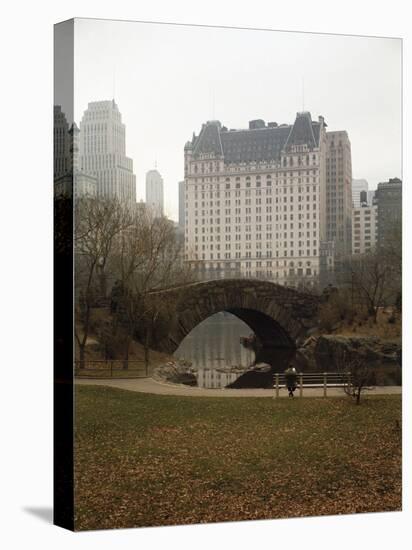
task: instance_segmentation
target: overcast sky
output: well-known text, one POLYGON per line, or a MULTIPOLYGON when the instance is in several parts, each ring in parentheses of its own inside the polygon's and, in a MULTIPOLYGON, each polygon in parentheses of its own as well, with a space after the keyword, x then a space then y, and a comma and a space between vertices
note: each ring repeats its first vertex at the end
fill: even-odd
POLYGON ((178 216, 178 182, 183 179, 183 146, 206 120, 217 119, 230 128, 246 128, 249 120, 259 118, 280 123, 293 123, 297 111, 308 110, 314 119, 323 114, 329 130, 347 130, 352 146, 353 178, 367 178, 370 190, 389 177, 401 176, 401 40, 394 39, 200 27, 99 20, 75 19, 75 121, 79 123, 88 102, 115 98, 126 126, 126 152, 133 160, 137 183, 137 198, 145 198, 145 173, 156 165, 165 180, 165 213, 176 220, 178 216))

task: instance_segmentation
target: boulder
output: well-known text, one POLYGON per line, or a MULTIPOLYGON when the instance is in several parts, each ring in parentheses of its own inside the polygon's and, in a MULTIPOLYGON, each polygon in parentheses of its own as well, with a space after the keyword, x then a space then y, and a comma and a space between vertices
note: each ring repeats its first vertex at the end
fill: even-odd
POLYGON ((364 358, 370 367, 375 369, 378 385, 396 385, 401 384, 401 344, 400 340, 384 341, 376 337, 368 336, 362 336, 358 337, 352 336, 324 335, 318 337, 314 350, 314 356, 317 370, 322 372, 340 370, 343 366, 341 362, 344 351, 344 356, 348 361, 360 356, 364 358))
POLYGON ((257 363, 259 364, 255 364, 250 370, 252 370, 256 372, 263 372, 261 373, 267 372, 271 372, 272 368, 271 365, 270 365, 266 363, 257 363))
POLYGON ((155 368, 153 372, 153 378, 159 381, 176 384, 182 384, 192 386, 197 386, 197 379, 195 374, 195 370, 191 368, 190 364, 183 362, 176 363, 176 362, 171 361, 163 365, 155 368))
POLYGON ((315 356, 315 350, 317 342, 317 337, 311 336, 296 350, 295 361, 294 359, 295 365, 298 371, 317 371, 317 366, 315 356))
POLYGON ((401 345, 400 341, 383 341, 377 337, 367 336, 358 336, 323 335, 318 337, 314 349, 314 355, 317 367, 322 371, 335 370, 337 367, 337 358, 344 352, 349 359, 361 355, 373 366, 392 365, 399 365, 399 356, 401 349, 401 345))
POLYGON ((258 363, 249 368, 233 382, 226 387, 231 388, 271 388, 273 385, 273 369, 268 363, 258 363))

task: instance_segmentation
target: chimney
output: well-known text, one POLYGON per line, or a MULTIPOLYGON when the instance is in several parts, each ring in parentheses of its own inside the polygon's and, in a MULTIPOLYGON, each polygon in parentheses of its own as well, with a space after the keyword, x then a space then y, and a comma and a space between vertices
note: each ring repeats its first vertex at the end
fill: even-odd
POLYGON ((264 120, 260 119, 255 119, 257 120, 253 120, 249 121, 249 129, 254 129, 265 128, 265 124, 264 120))

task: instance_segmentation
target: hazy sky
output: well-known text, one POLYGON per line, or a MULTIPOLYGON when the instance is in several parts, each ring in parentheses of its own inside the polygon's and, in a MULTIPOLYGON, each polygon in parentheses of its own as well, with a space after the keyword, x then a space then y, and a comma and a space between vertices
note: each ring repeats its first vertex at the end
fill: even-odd
POLYGON ((304 83, 304 109, 310 111, 314 119, 323 114, 329 130, 347 130, 352 146, 353 178, 367 178, 370 189, 390 177, 401 176, 401 40, 394 39, 200 27, 97 20, 77 19, 75 25, 75 121, 79 123, 88 102, 115 98, 126 126, 126 154, 133 159, 138 199, 145 197, 145 174, 156 164, 164 179, 166 215, 178 219, 178 181, 183 179, 183 146, 206 120, 217 119, 230 128, 246 128, 249 120, 256 118, 290 124, 303 106, 302 80, 304 83))

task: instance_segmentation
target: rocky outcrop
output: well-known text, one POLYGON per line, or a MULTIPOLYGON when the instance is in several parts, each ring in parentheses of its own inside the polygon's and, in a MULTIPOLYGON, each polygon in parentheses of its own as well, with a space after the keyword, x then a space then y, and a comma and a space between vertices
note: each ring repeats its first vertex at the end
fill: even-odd
POLYGON ((318 338, 313 336, 311 336, 296 350, 296 354, 294 359, 294 363, 298 371, 317 371, 317 366, 315 356, 315 350, 318 338))
POLYGON ((189 364, 182 361, 178 362, 171 361, 163 365, 155 368, 153 372, 153 378, 159 381, 176 384, 182 384, 192 386, 197 386, 197 379, 195 373, 196 371, 189 364))
POLYGON ((233 382, 226 387, 231 388, 271 388, 273 385, 273 369, 269 364, 263 363, 259 363, 249 368, 233 382))
POLYGON ((401 342, 397 340, 382 340, 376 337, 366 336, 321 335, 317 337, 313 336, 307 339, 301 347, 297 350, 295 359, 297 368, 305 372, 329 372, 342 369, 344 365, 342 361, 343 356, 346 364, 353 358, 363 357, 371 367, 377 369, 381 383, 388 384, 401 384, 401 342))
POLYGON ((395 365, 399 365, 399 359, 401 351, 401 346, 400 341, 384 341, 376 337, 368 336, 351 336, 326 335, 318 337, 314 350, 316 364, 321 371, 335 370, 338 362, 337 359, 344 351, 346 359, 349 359, 361 356, 370 364, 374 366, 395 365))

